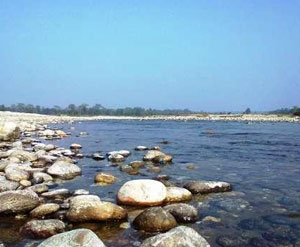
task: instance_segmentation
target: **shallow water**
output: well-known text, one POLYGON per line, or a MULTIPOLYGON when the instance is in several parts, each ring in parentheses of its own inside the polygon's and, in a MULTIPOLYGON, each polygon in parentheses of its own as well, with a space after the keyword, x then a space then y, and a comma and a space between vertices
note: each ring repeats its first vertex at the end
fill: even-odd
MULTIPOLYGON (((87 122, 58 125, 65 130, 71 132, 72 136, 62 140, 46 141, 66 148, 72 143, 80 143, 83 147, 81 153, 90 154, 97 151, 106 152, 114 150, 126 149, 132 151, 132 155, 125 162, 142 159, 144 151, 133 151, 134 147, 138 145, 153 146, 158 145, 162 147, 164 152, 173 156, 173 164, 162 166, 160 174, 170 175, 171 181, 180 185, 189 180, 219 180, 229 182, 234 186, 233 192, 194 197, 190 203, 196 206, 199 210, 199 219, 196 223, 187 225, 197 230, 213 246, 300 246, 300 124, 284 123, 253 123, 249 124, 234 122, 208 122, 192 121, 188 122, 158 121, 127 121, 113 121, 87 122), (213 216, 221 219, 221 223, 205 222, 200 221, 206 216, 213 216), (189 170, 186 166, 191 163, 196 164, 196 170, 189 170), (81 131, 86 131, 90 134, 85 137, 77 135, 81 131), (169 144, 162 144, 162 140, 167 140, 169 144), (70 126, 75 126, 75 130, 70 130, 70 126)), ((140 170, 141 174, 137 175, 129 175, 120 171, 118 166, 113 165, 106 160, 98 161, 83 157, 78 163, 83 171, 83 175, 65 183, 57 186, 57 188, 68 188, 72 190, 84 188, 106 200, 114 202, 117 191, 127 180, 139 178, 152 178, 159 174, 144 169, 140 170), (106 187, 94 186, 93 179, 96 173, 101 171, 111 173, 118 177, 118 181, 114 184, 106 187)), ((73 225, 74 228, 85 227, 92 229, 103 240, 107 246, 137 246, 146 236, 131 228, 123 230, 118 227, 120 223, 113 222, 109 223, 89 223, 73 225)), ((0 240, 4 241, 9 246, 36 246, 40 241, 34 241, 22 238, 17 232, 24 222, 5 218, 0 218, 0 240)), ((128 210, 134 211, 133 207, 128 210)))

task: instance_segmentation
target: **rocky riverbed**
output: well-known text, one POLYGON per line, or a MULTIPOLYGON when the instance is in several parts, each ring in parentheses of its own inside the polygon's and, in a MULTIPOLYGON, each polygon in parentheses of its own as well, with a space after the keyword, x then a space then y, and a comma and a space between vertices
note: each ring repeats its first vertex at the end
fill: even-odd
MULTIPOLYGON (((64 188, 58 189, 51 189, 57 184, 61 184, 82 175, 82 169, 76 164, 78 159, 85 157, 80 152, 82 146, 77 143, 71 144, 69 150, 52 144, 45 144, 42 140, 53 140, 67 138, 70 134, 58 129, 49 129, 45 123, 49 121, 54 122, 70 121, 75 119, 64 118, 35 116, 30 121, 26 118, 22 119, 23 115, 11 114, 10 121, 3 121, 0 126, 0 215, 12 217, 25 220, 19 234, 23 237, 31 239, 48 239, 37 246, 68 246, 105 246, 101 239, 88 229, 84 228, 73 230, 73 223, 84 222, 112 222, 122 228, 131 228, 154 235, 143 242, 135 242, 135 246, 185 246, 206 247, 210 246, 206 240, 201 235, 191 228, 179 225, 197 221, 198 217, 198 210, 193 206, 186 203, 192 199, 193 194, 202 195, 210 193, 227 192, 232 190, 232 185, 226 182, 212 181, 190 181, 185 184, 185 188, 176 186, 168 181, 168 177, 161 175, 153 179, 133 179, 123 184, 115 194, 118 205, 91 194, 84 188, 73 191, 64 188), (139 208, 138 213, 130 213, 130 207, 139 208), (12 118, 16 122, 11 122, 12 118)), ((155 172, 160 170, 160 165, 171 164, 173 157, 169 154, 165 154, 158 145, 151 148, 143 146, 137 146, 134 150, 145 152, 143 159, 123 164, 127 157, 131 155, 131 150, 118 150, 109 152, 105 154, 95 153, 88 156, 98 161, 105 159, 115 165, 122 163, 120 170, 129 174, 137 174, 141 167, 147 167, 155 172)), ((96 184, 107 186, 114 183, 117 179, 114 175, 106 173, 97 173, 94 179, 96 184)), ((82 131, 81 135, 88 135, 82 131)))
MULTIPOLYGON (((91 145, 96 146, 105 141, 103 136, 101 140, 93 139, 93 144, 89 144, 91 139, 90 133, 77 122, 84 119, 46 116, 9 113, 9 116, 1 121, 0 128, 0 236, 4 246, 25 246, 58 246, 62 243, 66 246, 197 246, 265 246, 269 244, 297 243, 297 237, 292 226, 299 221, 287 219, 281 214, 286 212, 284 207, 276 205, 269 210, 278 214, 263 216, 263 221, 256 220, 253 209, 260 200, 264 202, 272 197, 276 198, 270 189, 262 189, 260 199, 251 204, 245 198, 245 193, 235 190, 243 181, 230 170, 221 172, 231 179, 226 182, 207 179, 203 180, 195 179, 203 176, 191 176, 199 169, 198 165, 190 163, 184 165, 185 172, 180 175, 181 170, 175 175, 162 173, 180 161, 178 150, 168 149, 167 153, 165 147, 169 145, 169 141, 164 140, 160 143, 148 141, 146 145, 136 140, 127 150, 119 149, 122 138, 118 138, 115 145, 108 145, 106 152, 90 149, 91 145), (258 229, 263 232, 260 238, 245 232, 240 232, 237 238, 230 222, 237 222, 239 228, 244 230, 258 229), (230 231, 216 237, 211 229, 230 229, 230 231), (92 166, 97 164, 96 169, 87 169, 82 161, 93 160, 92 166), (240 217, 239 212, 249 211, 253 216, 249 218, 240 217), (285 240, 277 235, 284 230, 288 236, 285 240), (121 231, 130 232, 122 237, 121 231), (89 145, 89 152, 84 148, 89 145), (61 142, 68 145, 60 146, 61 142), (178 154, 174 159, 173 153, 178 154), (277 225, 285 229, 278 229, 277 225), (109 167, 109 171, 103 167, 109 167)), ((285 204, 294 205, 289 195, 277 200, 285 204)), ((218 134, 211 130, 206 130, 203 134, 209 138, 217 138, 218 134)), ((220 172, 216 169, 213 177, 220 178, 220 172)), ((127 131, 124 127, 118 131, 127 131)), ((242 165, 239 169, 248 169, 242 165)))
POLYGON ((120 116, 102 116, 82 117, 60 116, 53 116, 36 114, 26 113, 6 112, 8 111, 2 112, 0 110, 0 123, 4 119, 8 121, 31 124, 38 123, 38 124, 57 123, 63 122, 82 121, 91 121, 114 120, 158 120, 181 121, 226 121, 249 122, 291 122, 300 123, 300 117, 289 115, 262 114, 193 114, 189 115, 169 116, 152 116, 142 117, 120 116))

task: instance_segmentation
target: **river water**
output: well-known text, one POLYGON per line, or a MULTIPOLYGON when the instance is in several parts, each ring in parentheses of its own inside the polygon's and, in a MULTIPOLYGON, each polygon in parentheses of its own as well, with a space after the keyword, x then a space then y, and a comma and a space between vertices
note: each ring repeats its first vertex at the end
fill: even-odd
MULTIPOLYGON (((108 121, 89 122, 55 125, 73 134, 69 137, 59 140, 46 142, 68 148, 71 143, 80 143, 83 147, 81 151, 84 155, 100 151, 104 154, 109 151, 124 149, 132 151, 132 155, 125 162, 142 159, 144 151, 134 151, 134 147, 138 145, 153 146, 161 146, 164 152, 173 156, 173 164, 161 166, 161 173, 154 173, 146 169, 141 169, 139 175, 130 175, 120 171, 118 166, 112 164, 106 160, 98 161, 88 158, 79 159, 78 165, 82 168, 83 175, 65 183, 59 185, 55 188, 86 189, 92 194, 98 195, 104 200, 115 202, 116 193, 123 183, 131 179, 146 178, 153 178, 159 174, 166 174, 171 177, 170 181, 181 186, 187 180, 208 180, 225 181, 233 184, 233 192, 194 197, 190 203, 199 209, 199 219, 196 223, 187 225, 198 231, 213 246, 300 246, 300 124, 292 123, 255 123, 190 121, 186 122, 166 121, 137 121, 133 120, 119 121, 108 121), (118 179, 115 184, 105 187, 95 186, 93 180, 96 173, 101 171, 114 174, 118 179), (205 216, 213 216, 221 222, 202 221, 205 216), (81 131, 86 131, 90 134, 85 137, 77 135, 81 131), (197 167, 193 170, 187 169, 187 165, 193 163, 197 167), (161 142, 168 141, 167 145, 161 142), (72 125, 75 129, 71 130, 72 125)), ((147 236, 131 228, 123 229, 119 228, 120 223, 90 223, 73 225, 73 228, 84 227, 90 228, 104 241, 107 246, 138 246, 147 236)), ((40 241, 24 239, 19 235, 19 228, 24 224, 24 220, 15 221, 9 218, 0 218, 0 240, 4 241, 8 246, 36 246, 40 241)), ((135 209, 129 208, 133 215, 135 209)))

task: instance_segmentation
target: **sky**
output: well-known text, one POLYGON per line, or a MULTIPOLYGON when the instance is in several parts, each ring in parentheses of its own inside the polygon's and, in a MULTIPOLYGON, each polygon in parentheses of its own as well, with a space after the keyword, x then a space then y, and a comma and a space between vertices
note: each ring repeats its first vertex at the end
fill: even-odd
POLYGON ((86 103, 91 105, 98 103, 110 108, 141 106, 147 108, 167 109, 189 109, 199 111, 241 111, 249 107, 256 112, 300 105, 300 1, 267 0, 184 0, 153 0, 149 1, 137 0, 116 0, 112 1, 96 0, 0 0, 0 104, 23 103, 46 106, 76 104, 86 103))

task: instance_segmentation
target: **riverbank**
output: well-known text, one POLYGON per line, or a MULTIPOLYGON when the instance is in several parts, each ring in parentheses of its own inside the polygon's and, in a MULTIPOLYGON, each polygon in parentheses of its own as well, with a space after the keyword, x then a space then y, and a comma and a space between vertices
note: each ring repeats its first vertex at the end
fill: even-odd
POLYGON ((249 122, 289 122, 300 123, 300 117, 288 115, 262 114, 195 114, 191 115, 171 116, 149 116, 145 117, 131 116, 84 116, 80 117, 68 116, 58 116, 46 115, 27 113, 22 113, 3 111, 5 112, 0 112, 0 122, 7 121, 18 122, 23 122, 35 124, 57 123, 79 121, 91 121, 114 120, 139 120, 143 121, 150 120, 180 121, 226 121, 249 122))

